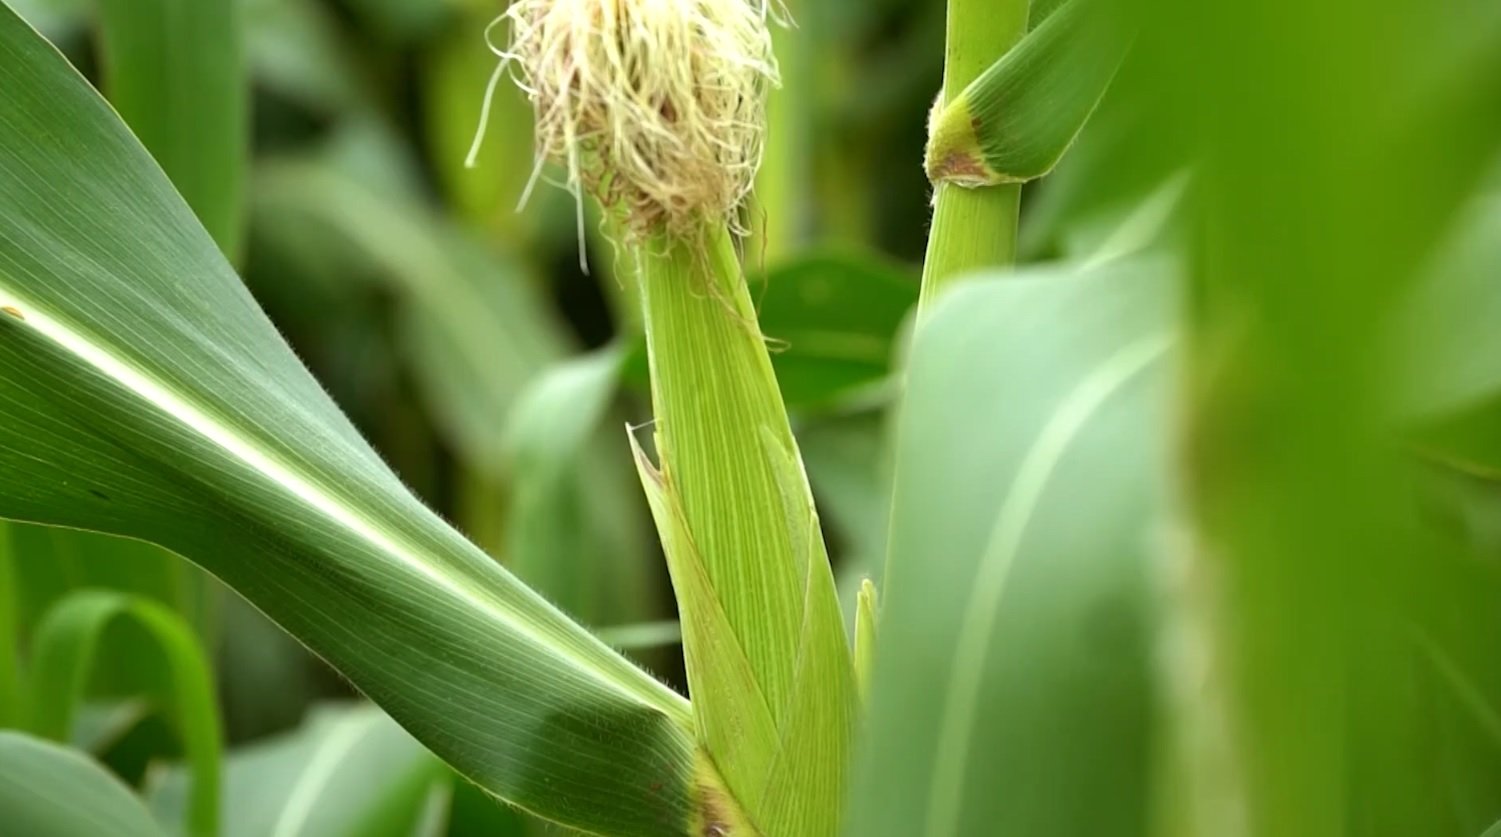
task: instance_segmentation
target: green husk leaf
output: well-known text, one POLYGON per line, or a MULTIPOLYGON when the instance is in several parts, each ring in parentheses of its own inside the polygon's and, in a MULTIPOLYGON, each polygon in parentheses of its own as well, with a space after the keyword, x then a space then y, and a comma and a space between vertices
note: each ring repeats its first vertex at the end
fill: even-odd
POLYGON ((722 758, 717 765, 742 806, 754 811, 761 802, 759 791, 777 749, 777 728, 768 701, 734 630, 730 626, 692 538, 678 500, 665 476, 655 467, 632 434, 632 450, 652 512, 658 524, 678 600, 683 629, 686 666, 691 693, 705 696, 695 716, 699 736, 710 754, 735 754, 733 758, 722 758))
MULTIPOLYGON (((856 702, 852 664, 816 513, 765 344, 729 235, 720 229, 701 242, 651 240, 640 249, 643 306, 650 361, 661 481, 678 512, 657 518, 668 553, 690 549, 702 571, 689 577, 673 569, 681 609, 723 609, 723 630, 733 637, 769 715, 769 730, 759 725, 756 737, 706 741, 706 747, 751 821, 765 834, 829 835, 836 833, 856 702)), ((743 695, 694 687, 695 714, 712 729, 745 715, 743 695)), ((685 651, 708 667, 742 664, 695 646, 704 641, 690 616, 685 622, 685 651)), ((679 555, 669 561, 680 565, 691 563, 679 555)))
POLYGON ((1131 40, 1130 29, 1112 18, 1110 5, 1102 0, 1071 0, 1041 23, 951 102, 941 103, 932 119, 926 165, 931 181, 973 188, 1025 182, 1047 175, 1071 146, 1107 90, 1131 40))
POLYGON ((160 685, 159 699, 165 700, 168 715, 191 765, 193 777, 191 799, 183 814, 184 833, 202 837, 218 833, 221 759, 223 746, 213 678, 208 662, 190 626, 178 614, 150 600, 109 591, 80 590, 59 601, 38 624, 32 655, 30 717, 32 731, 59 742, 68 740, 102 645, 114 624, 126 619, 142 628, 165 659, 168 682, 160 685))
POLYGON ((839 806, 810 804, 805 800, 841 800, 845 793, 846 765, 857 712, 855 677, 827 555, 806 475, 797 449, 783 446, 768 428, 763 435, 769 459, 774 465, 795 550, 801 544, 801 566, 805 568, 803 617, 794 684, 781 729, 778 758, 768 782, 766 828, 768 834, 837 834, 840 822, 839 806))

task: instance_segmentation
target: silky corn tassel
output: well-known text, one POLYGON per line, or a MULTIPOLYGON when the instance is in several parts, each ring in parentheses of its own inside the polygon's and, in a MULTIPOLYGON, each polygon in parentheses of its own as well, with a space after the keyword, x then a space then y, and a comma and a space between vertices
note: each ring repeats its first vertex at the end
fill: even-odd
POLYGON ((501 20, 511 23, 510 47, 501 53, 535 109, 538 166, 551 159, 566 165, 570 191, 591 194, 623 218, 630 233, 642 237, 660 232, 679 237, 692 235, 709 223, 737 224, 738 209, 749 194, 761 160, 767 92, 779 81, 769 33, 772 0, 515 0, 501 20))

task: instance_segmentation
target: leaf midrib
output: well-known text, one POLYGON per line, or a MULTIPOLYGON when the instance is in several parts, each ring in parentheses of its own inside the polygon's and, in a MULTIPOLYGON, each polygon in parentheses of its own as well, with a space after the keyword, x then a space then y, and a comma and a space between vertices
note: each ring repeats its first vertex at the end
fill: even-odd
POLYGON ((1159 334, 1139 340, 1115 352, 1061 399, 1024 458, 999 509, 992 533, 981 559, 978 575, 964 614, 953 657, 929 791, 925 834, 934 837, 958 833, 967 761, 967 751, 984 672, 983 663, 1011 571, 1032 516, 1045 493, 1050 479, 1075 438, 1113 395, 1171 348, 1176 336, 1159 334))

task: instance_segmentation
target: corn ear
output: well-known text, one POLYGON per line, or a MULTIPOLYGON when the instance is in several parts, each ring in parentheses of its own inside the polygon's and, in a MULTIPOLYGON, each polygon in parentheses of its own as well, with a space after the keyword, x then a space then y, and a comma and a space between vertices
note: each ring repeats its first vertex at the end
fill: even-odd
POLYGON ((1098 0, 1069 0, 949 103, 940 100, 932 115, 926 165, 930 181, 973 188, 1026 182, 1048 174, 1068 149, 1106 92, 1130 42, 1129 28, 1116 18, 1109 3, 1098 0))
POLYGON ((731 237, 723 228, 706 232, 703 242, 660 237, 639 248, 641 292, 651 368, 657 466, 637 446, 637 461, 667 556, 682 619, 685 654, 699 740, 756 834, 825 837, 837 835, 857 707, 854 670, 820 528, 808 484, 731 237))

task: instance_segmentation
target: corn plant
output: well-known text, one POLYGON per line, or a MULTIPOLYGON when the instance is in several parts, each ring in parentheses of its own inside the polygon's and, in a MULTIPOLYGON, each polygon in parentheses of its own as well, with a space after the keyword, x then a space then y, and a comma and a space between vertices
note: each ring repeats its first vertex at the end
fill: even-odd
MULTIPOLYGON (((795 17, 835 13, 763 0, 516 0, 486 29, 490 9, 466 12, 459 43, 496 52, 487 85, 460 85, 488 123, 467 162, 438 168, 474 225, 447 227, 400 166, 369 165, 390 136, 349 73, 296 92, 353 112, 319 160, 276 160, 247 175, 242 10, 231 2, 99 4, 107 99, 8 3, 0 6, 0 522, 0 618, 0 829, 28 835, 444 833, 443 812, 475 803, 492 833, 525 833, 520 815, 582 834, 801 837, 848 835, 1482 835, 1501 817, 1501 690, 1495 422, 1501 395, 1496 179, 1501 143, 1501 14, 1472 1, 1438 13, 1410 0, 1217 7, 1181 0, 948 0, 942 82, 920 161, 935 202, 919 288, 832 256, 790 262, 808 297, 791 306, 754 278, 757 248, 781 257, 812 232, 799 181, 830 151, 807 123, 786 143, 769 117, 807 118, 819 44, 798 40, 795 17), (400 307, 441 426, 464 453, 474 507, 514 480, 513 509, 492 540, 516 554, 508 569, 417 498, 300 361, 241 279, 247 204, 288 251, 333 238, 375 264, 400 307), (227 756, 203 629, 220 583, 329 665, 374 705, 314 712, 298 733, 227 756), (533 213, 568 211, 533 188, 555 178, 574 201, 567 229, 610 277, 625 337, 540 375, 568 352, 532 287, 469 282, 545 236, 493 207, 533 196, 533 213), (127 626, 154 668, 114 673, 160 702, 185 758, 152 778, 149 802, 86 756, 90 688, 114 625, 127 626), (113 567, 169 568, 175 608, 134 589, 67 589, 27 620, 19 555, 86 542, 113 567), (824 489, 815 404, 883 404, 896 391, 891 426, 872 431, 862 503, 824 489), (676 600, 676 625, 627 625, 650 594, 635 565, 577 552, 633 551, 613 478, 627 467, 639 481, 676 600), (596 440, 634 361, 642 368, 649 420, 596 440), (619 649, 681 642, 686 696, 619 649), (778 350, 824 339, 845 365, 798 376, 778 350), (861 527, 882 561, 840 579, 833 556, 861 527), (569 561, 632 601, 605 605, 569 585, 569 561), (827 337, 857 299, 881 313, 827 337), (511 136, 522 109, 533 124, 529 159, 511 136), (849 359, 874 342, 874 372, 849 359), (784 77, 778 47, 798 56, 784 77)), ((443 4, 364 2, 345 10, 390 34, 439 27, 443 4)), ((309 4, 277 7, 311 32, 309 4)), ((457 156, 461 139, 444 129, 432 142, 457 156)))

